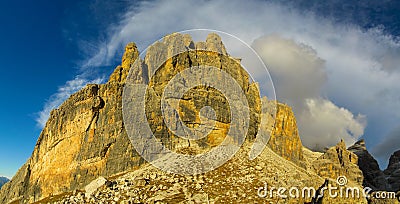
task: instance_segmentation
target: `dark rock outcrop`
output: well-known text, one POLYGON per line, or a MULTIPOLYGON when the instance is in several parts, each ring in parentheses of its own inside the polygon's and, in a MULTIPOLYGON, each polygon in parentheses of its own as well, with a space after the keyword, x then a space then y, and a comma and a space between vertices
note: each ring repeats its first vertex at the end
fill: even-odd
POLYGON ((400 150, 392 154, 389 160, 389 163, 387 168, 384 172, 387 177, 388 187, 389 190, 396 191, 400 191, 400 150))
POLYGON ((360 169, 363 173, 364 178, 363 185, 371 188, 375 190, 386 190, 386 181, 385 176, 381 170, 380 169, 378 163, 374 157, 369 153, 365 145, 365 141, 363 140, 359 140, 361 141, 358 141, 353 145, 348 148, 348 150, 349 150, 358 156, 358 161, 357 163, 360 169))
POLYGON ((396 192, 400 190, 400 150, 395 152, 391 155, 387 169, 383 171, 380 168, 376 160, 368 151, 365 145, 365 140, 360 140, 347 149, 355 153, 358 157, 358 165, 364 176, 363 186, 369 187, 377 191, 392 191, 396 192))

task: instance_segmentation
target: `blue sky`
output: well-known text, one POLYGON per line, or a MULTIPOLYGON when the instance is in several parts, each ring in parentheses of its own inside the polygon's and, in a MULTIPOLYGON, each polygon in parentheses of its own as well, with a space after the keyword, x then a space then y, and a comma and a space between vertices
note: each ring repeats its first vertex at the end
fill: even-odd
MULTIPOLYGON (((324 80, 314 85, 322 88, 309 94, 309 98, 300 99, 285 92, 286 82, 277 88, 279 98, 297 108, 295 112, 300 121, 300 131, 305 142, 318 138, 336 141, 337 133, 350 140, 362 137, 366 139, 368 147, 383 166, 390 151, 400 147, 400 119, 398 91, 399 68, 400 48, 398 38, 400 34, 400 5, 396 2, 365 1, 361 2, 341 0, 329 1, 323 5, 317 1, 264 1, 252 0, 246 3, 242 1, 183 1, 175 0, 171 3, 164 1, 135 2, 131 1, 40 1, 0 1, 0 8, 0 64, 3 75, 0 85, 3 98, 0 102, 0 175, 11 177, 28 158, 33 149, 49 110, 65 99, 66 95, 74 92, 87 82, 104 80, 113 69, 120 59, 123 45, 130 41, 135 41, 141 50, 160 37, 171 32, 195 28, 207 28, 225 31, 236 35, 259 49, 262 56, 271 67, 272 75, 283 80, 292 79, 289 72, 281 76, 277 70, 294 69, 290 64, 275 63, 270 59, 280 57, 267 52, 269 48, 290 48, 303 54, 302 45, 309 46, 316 53, 311 57, 320 58, 322 63, 311 61, 310 67, 314 67, 304 79, 319 81, 320 77, 312 74, 321 70, 324 80), (321 130, 310 128, 316 122, 311 113, 324 117, 325 124, 320 124, 329 134, 321 137, 321 130), (333 118, 340 119, 336 126, 328 126, 333 118), (304 108, 310 112, 301 112, 304 108)), ((305 83, 301 79, 295 83, 305 83)), ((282 56, 288 56, 283 50, 282 56)))
POLYGON ((1 140, 0 155, 0 175, 4 175, 10 177, 26 160, 32 151, 32 149, 41 130, 36 124, 35 117, 35 113, 41 109, 45 99, 55 92, 62 81, 65 81, 74 74, 71 68, 75 65, 71 61, 78 56, 71 48, 62 36, 61 27, 64 6, 58 5, 52 5, 47 2, 35 2, 1 1, 0 6, 1 10, 0 14, 0 18, 2 29, 0 33, 0 42, 1 46, 0 53, 1 68, 3 75, 0 85, 3 98, 0 102, 1 115, 0 120, 0 136, 1 140))
MULTIPOLYGON (((3 75, 0 85, 1 92, 3 96, 0 105, 1 114, 0 119, 0 175, 11 177, 30 155, 33 149, 41 130, 35 119, 47 100, 67 81, 75 77, 80 71, 79 64, 85 57, 86 53, 79 47, 82 41, 94 41, 104 35, 103 30, 115 19, 119 19, 118 11, 125 3, 115 4, 113 8, 91 1, 40 1, 0 1, 0 23, 1 27, 0 38, 0 64, 3 75), (105 14, 99 16, 99 13, 105 14)), ((112 70, 111 66, 103 70, 106 75, 112 70)))

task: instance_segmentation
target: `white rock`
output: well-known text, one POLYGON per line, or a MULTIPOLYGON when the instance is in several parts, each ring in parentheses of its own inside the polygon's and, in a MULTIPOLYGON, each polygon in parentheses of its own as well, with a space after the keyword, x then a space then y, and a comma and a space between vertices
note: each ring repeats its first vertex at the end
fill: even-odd
POLYGON ((103 177, 100 177, 94 180, 90 183, 84 188, 85 190, 85 197, 89 197, 100 187, 104 185, 107 181, 108 180, 103 177))

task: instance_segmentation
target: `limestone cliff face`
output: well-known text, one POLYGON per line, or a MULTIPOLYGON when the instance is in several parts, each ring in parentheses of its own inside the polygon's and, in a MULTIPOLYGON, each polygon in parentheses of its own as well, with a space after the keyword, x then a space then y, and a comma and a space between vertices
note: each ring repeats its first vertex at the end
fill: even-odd
POLYGON ((175 136, 165 124, 162 113, 159 107, 162 95, 165 88, 175 75, 193 66, 204 66, 202 69, 206 70, 208 66, 221 70, 211 77, 203 77, 203 80, 210 83, 223 83, 223 72, 229 74, 239 85, 246 97, 250 109, 249 128, 247 136, 250 140, 255 138, 258 127, 261 108, 260 94, 257 84, 249 82, 249 75, 241 66, 239 61, 227 55, 225 48, 219 36, 211 33, 207 38, 205 42, 199 42, 195 45, 203 50, 192 50, 192 46, 195 44, 188 35, 174 34, 167 37, 162 41, 155 44, 148 49, 144 62, 148 68, 149 80, 147 96, 146 106, 147 118, 156 137, 159 137, 162 142, 171 149, 183 148, 191 146, 195 146, 205 150, 209 148, 217 145, 224 140, 230 127, 231 119, 231 112, 229 104, 227 100, 224 96, 223 90, 218 90, 209 86, 198 86, 191 89, 184 81, 176 86, 172 92, 177 92, 179 89, 190 88, 183 96, 183 100, 179 101, 179 115, 187 126, 191 128, 199 127, 201 123, 199 115, 200 109, 206 106, 212 107, 216 115, 216 126, 207 137, 191 142, 175 136))
POLYGON ((303 160, 303 148, 300 137, 299 135, 295 117, 293 112, 291 108, 285 104, 277 103, 277 109, 275 123, 274 127, 272 130, 270 138, 268 145, 271 149, 279 155, 286 159, 294 162, 300 165, 303 160))
POLYGON ((341 176, 346 176, 347 179, 356 183, 362 186, 363 180, 363 175, 357 164, 358 164, 358 159, 357 155, 346 149, 346 146, 343 140, 335 146, 330 148, 322 155, 314 161, 313 165, 315 170, 320 177, 335 179, 341 176))
POLYGON ((4 186, 0 192, 0 203, 15 200, 23 202, 33 202, 45 197, 84 187, 87 183, 101 175, 108 176, 137 167, 139 163, 139 158, 133 149, 125 131, 122 119, 122 94, 124 77, 126 77, 129 67, 130 59, 138 55, 135 44, 129 44, 124 55, 122 66, 118 66, 107 84, 91 84, 74 94, 58 108, 52 111, 48 120, 38 139, 31 157, 19 170, 11 181, 4 186))
POLYGON ((109 83, 102 85, 89 85, 69 98, 65 103, 51 113, 50 117, 38 140, 32 155, 24 166, 22 166, 14 178, 0 191, 0 203, 16 199, 25 202, 33 202, 42 198, 83 187, 87 183, 101 175, 108 176, 131 169, 138 165, 139 158, 133 150, 123 127, 121 107, 122 84, 114 83, 109 83))

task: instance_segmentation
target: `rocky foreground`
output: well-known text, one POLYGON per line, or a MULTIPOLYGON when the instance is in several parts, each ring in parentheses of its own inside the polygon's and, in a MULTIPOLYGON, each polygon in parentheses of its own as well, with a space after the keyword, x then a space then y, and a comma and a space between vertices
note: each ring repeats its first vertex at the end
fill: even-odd
MULTIPOLYGON (((93 181, 83 190, 49 198, 40 202, 57 203, 399 203, 394 199, 387 199, 381 200, 350 197, 339 197, 333 198, 316 193, 322 197, 318 199, 307 194, 302 194, 301 190, 305 188, 313 188, 317 190, 327 185, 331 185, 335 187, 340 187, 336 180, 322 177, 318 173, 318 169, 325 168, 316 164, 329 154, 316 153, 304 148, 302 153, 310 159, 305 161, 306 169, 284 159, 269 148, 266 148, 258 158, 252 161, 248 160, 248 153, 251 145, 247 142, 234 158, 216 170, 203 174, 191 176, 184 176, 163 172, 147 164, 138 170, 130 172, 108 179, 101 177, 93 181), (280 197, 276 191, 264 193, 265 186, 278 188, 282 187, 288 189, 295 187, 300 190, 298 197, 290 199, 290 194, 286 192, 287 198, 280 197)), ((356 178, 351 178, 344 187, 362 187, 359 183, 352 181, 356 178)), ((332 150, 340 149, 341 144, 337 144, 332 150)), ((347 160, 345 165, 349 165, 347 160)))
MULTIPOLYGON (((49 198, 46 202, 63 203, 181 203, 291 203, 299 203, 310 202, 314 199, 308 196, 296 198, 288 199, 281 198, 276 194, 264 196, 264 192, 257 189, 266 185, 272 187, 284 187, 288 189, 291 187, 297 187, 301 189, 304 187, 312 187, 317 189, 324 184, 324 178, 318 175, 312 166, 308 170, 300 167, 293 163, 289 162, 275 153, 270 148, 266 148, 262 154, 256 159, 251 162, 248 158, 248 153, 250 149, 250 144, 245 144, 241 150, 232 160, 215 170, 204 174, 189 176, 183 176, 174 174, 166 173, 157 169, 150 165, 146 165, 138 170, 124 174, 113 179, 107 180, 101 177, 96 180, 87 186, 86 191, 77 191, 71 194, 60 197, 49 198)), ((366 199, 337 199, 335 200, 350 203, 367 203, 366 199)), ((353 182, 348 184, 350 186, 358 186, 358 184, 353 182)), ((323 201, 334 201, 327 197, 323 201)), ((331 180, 332 184, 336 181, 331 180)))

